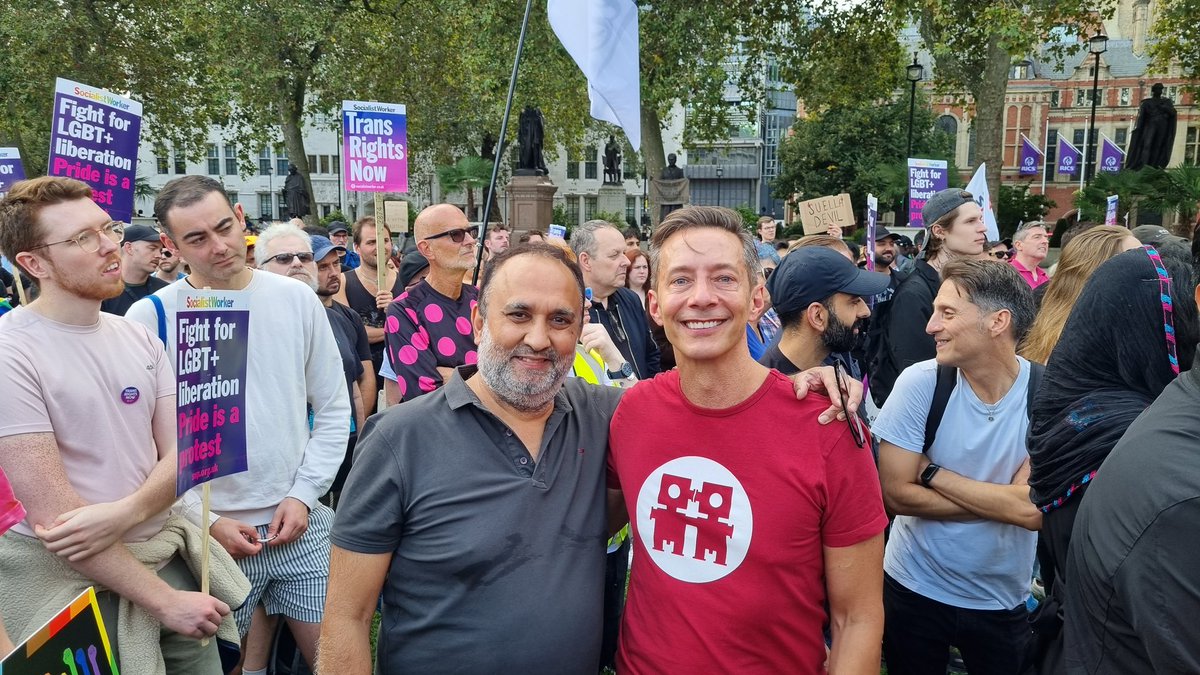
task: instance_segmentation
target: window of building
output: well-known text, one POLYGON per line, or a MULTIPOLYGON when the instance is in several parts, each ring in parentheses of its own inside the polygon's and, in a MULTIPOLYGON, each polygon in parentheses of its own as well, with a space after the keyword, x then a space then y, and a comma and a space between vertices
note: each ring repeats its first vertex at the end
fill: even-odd
MULTIPOLYGON (((1090 88, 1077 88, 1075 91, 1075 107, 1091 107, 1093 90, 1090 88)), ((1104 105, 1105 90, 1100 88, 1095 91, 1099 105, 1104 105)))
POLYGON ((1120 88, 1119 95, 1118 106, 1129 106, 1131 103, 1131 89, 1126 87, 1127 88, 1120 88))
POLYGON ((1014 65, 1011 72, 1010 79, 1021 80, 1030 78, 1032 70, 1030 61, 1024 61, 1014 65))
POLYGON ((210 175, 220 175, 220 158, 219 149, 216 144, 207 144, 207 173, 210 175))
POLYGON ((236 145, 227 143, 224 147, 225 175, 238 175, 238 162, 236 145))
POLYGON ((273 193, 258 193, 258 213, 260 219, 264 218, 269 219, 272 217, 271 215, 274 209, 273 202, 273 193))
POLYGON ((969 128, 968 137, 967 165, 971 167, 975 166, 976 162, 976 131, 973 125, 969 128))
POLYGON ((1126 148, 1128 137, 1128 128, 1119 128, 1114 131, 1113 141, 1124 151, 1126 148))
POLYGON ((1057 157, 1058 131, 1059 130, 1052 128, 1048 130, 1047 139, 1047 145, 1045 149, 1045 159, 1047 167, 1051 167, 1050 172, 1051 180, 1057 179, 1057 173, 1053 167, 1056 167, 1057 157))
POLYGON ((637 197, 633 196, 626 196, 625 213, 626 222, 637 222, 637 197))
POLYGON ((322 155, 319 157, 320 165, 320 174, 330 174, 331 172, 329 164, 329 155, 322 155))
POLYGON ((574 226, 580 224, 580 199, 578 195, 568 195, 565 199, 565 207, 569 222, 563 225, 574 226))
POLYGON ((1194 126, 1189 126, 1186 131, 1184 153, 1184 163, 1191 165, 1197 164, 1200 159, 1200 127, 1194 126))
POLYGON ((332 170, 332 173, 336 175, 340 174, 340 165, 341 163, 336 155, 332 155, 330 158, 330 162, 332 170))
POLYGON ((228 200, 231 205, 235 205, 239 203, 239 193, 236 191, 227 191, 226 194, 228 200))
POLYGON ((623 179, 628 180, 637 179, 638 162, 636 154, 629 144, 625 143, 622 151, 622 155, 621 159, 623 179))
POLYGON ((1032 115, 1032 107, 1027 105, 1019 107, 1014 105, 1007 107, 1005 117, 1005 125, 1003 165, 1017 167, 1019 160, 1022 134, 1027 136, 1031 133, 1032 115))
POLYGON ((1061 107, 1062 99, 1060 91, 1056 89, 1051 92, 1050 99, 1050 105, 1053 107, 1061 107))
POLYGON ((275 148, 276 162, 276 175, 283 176, 288 175, 289 163, 287 149, 281 145, 277 145, 275 148))
POLYGON ((950 115, 942 115, 935 121, 935 129, 940 132, 947 134, 953 139, 957 136, 958 122, 956 118, 950 115))
POLYGON ((584 151, 584 177, 587 179, 594 179, 598 178, 598 171, 597 154, 598 150, 596 146, 587 146, 584 151))
POLYGON ((311 173, 317 173, 317 155, 307 155, 308 166, 311 173))
POLYGON ((583 215, 585 221, 594 219, 598 209, 598 198, 595 196, 584 196, 584 211, 583 215))
POLYGON ((169 173, 169 161, 168 152, 164 145, 156 145, 154 149, 156 168, 157 173, 161 175, 169 173))
POLYGON ((258 168, 259 175, 269 175, 272 169, 271 162, 271 153, 269 147, 264 147, 259 151, 258 168))
POLYGON ((320 204, 321 213, 321 217, 323 218, 328 216, 332 212, 333 206, 330 204, 320 204))
POLYGON ((186 158, 182 151, 176 150, 174 153, 174 173, 178 175, 186 174, 187 170, 186 165, 186 158))

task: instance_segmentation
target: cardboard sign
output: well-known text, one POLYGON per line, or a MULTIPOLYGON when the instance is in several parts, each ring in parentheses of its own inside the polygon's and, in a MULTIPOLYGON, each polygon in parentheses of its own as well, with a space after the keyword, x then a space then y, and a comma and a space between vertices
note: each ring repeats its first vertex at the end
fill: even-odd
POLYGON ((805 235, 818 234, 825 234, 830 226, 835 225, 841 228, 843 235, 847 235, 854 229, 855 220, 850 198, 846 192, 833 196, 821 197, 800 202, 798 207, 805 235))
POLYGON ((91 86, 60 78, 56 81, 48 175, 79 179, 93 188, 92 198, 114 221, 130 222, 134 205, 134 185, 138 156, 142 107, 140 102, 91 86))
POLYGON ((178 456, 177 495, 182 495, 193 487, 219 477, 247 471, 246 447, 245 394, 250 295, 243 291, 181 290, 177 323, 177 446, 178 456))
POLYGON ((408 202, 401 200, 386 200, 384 203, 384 222, 391 234, 405 234, 409 232, 408 202))
POLYGON ((118 675, 118 670, 98 606, 94 588, 89 587, 22 644, 0 664, 0 675, 42 675, 48 673, 78 675, 118 675))
POLYGON ((408 192, 408 149, 406 127, 406 107, 401 104, 355 101, 343 101, 343 115, 342 119, 344 151, 343 172, 347 191, 390 192, 408 192))

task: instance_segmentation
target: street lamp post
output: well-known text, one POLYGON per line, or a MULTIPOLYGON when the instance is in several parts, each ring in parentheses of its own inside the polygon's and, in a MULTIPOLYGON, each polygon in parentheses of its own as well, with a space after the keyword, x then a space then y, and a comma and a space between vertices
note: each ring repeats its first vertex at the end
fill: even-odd
POLYGON ((913 132, 913 128, 915 109, 915 91, 917 83, 923 79, 923 66, 917 61, 917 52, 914 51, 914 61, 906 67, 906 77, 910 84, 910 109, 908 125, 908 134, 906 155, 906 159, 912 156, 913 132))
POLYGON ((1094 175, 1095 165, 1095 153, 1093 149, 1095 145, 1095 122, 1098 99, 1098 79, 1100 68, 1100 55, 1106 51, 1108 37, 1103 34, 1098 34, 1089 39, 1089 50, 1094 56, 1094 71, 1090 117, 1087 138, 1085 144, 1085 182, 1090 182, 1094 175))
POLYGON ((716 167, 717 185, 717 194, 716 205, 719 206, 721 205, 721 181, 723 174, 723 167, 716 167))

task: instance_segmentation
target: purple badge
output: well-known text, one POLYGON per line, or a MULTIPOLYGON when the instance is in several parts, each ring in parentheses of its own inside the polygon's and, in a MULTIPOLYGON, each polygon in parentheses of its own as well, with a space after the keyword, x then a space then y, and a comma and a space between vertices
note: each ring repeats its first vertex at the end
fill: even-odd
POLYGON ((127 404, 134 404, 140 399, 140 391, 135 387, 130 386, 124 389, 121 393, 121 400, 127 404))

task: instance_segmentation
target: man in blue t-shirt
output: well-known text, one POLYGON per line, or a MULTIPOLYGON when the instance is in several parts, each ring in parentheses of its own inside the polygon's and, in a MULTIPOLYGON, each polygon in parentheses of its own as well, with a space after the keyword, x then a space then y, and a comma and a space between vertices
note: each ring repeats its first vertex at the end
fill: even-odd
POLYGON ((936 359, 914 364, 901 373, 872 430, 880 439, 879 466, 885 504, 896 517, 885 554, 885 620, 884 653, 891 675, 945 674, 950 646, 957 646, 971 675, 1019 673, 1030 634, 1025 602, 1030 582, 1041 515, 1029 498, 1029 458, 1026 445, 1029 362, 1017 356, 1014 349, 1034 318, 1032 292, 1012 267, 993 261, 959 260, 946 263, 927 329, 938 347, 936 359), (931 446, 925 451, 925 428, 939 372, 943 365, 957 369, 956 380, 931 446))

